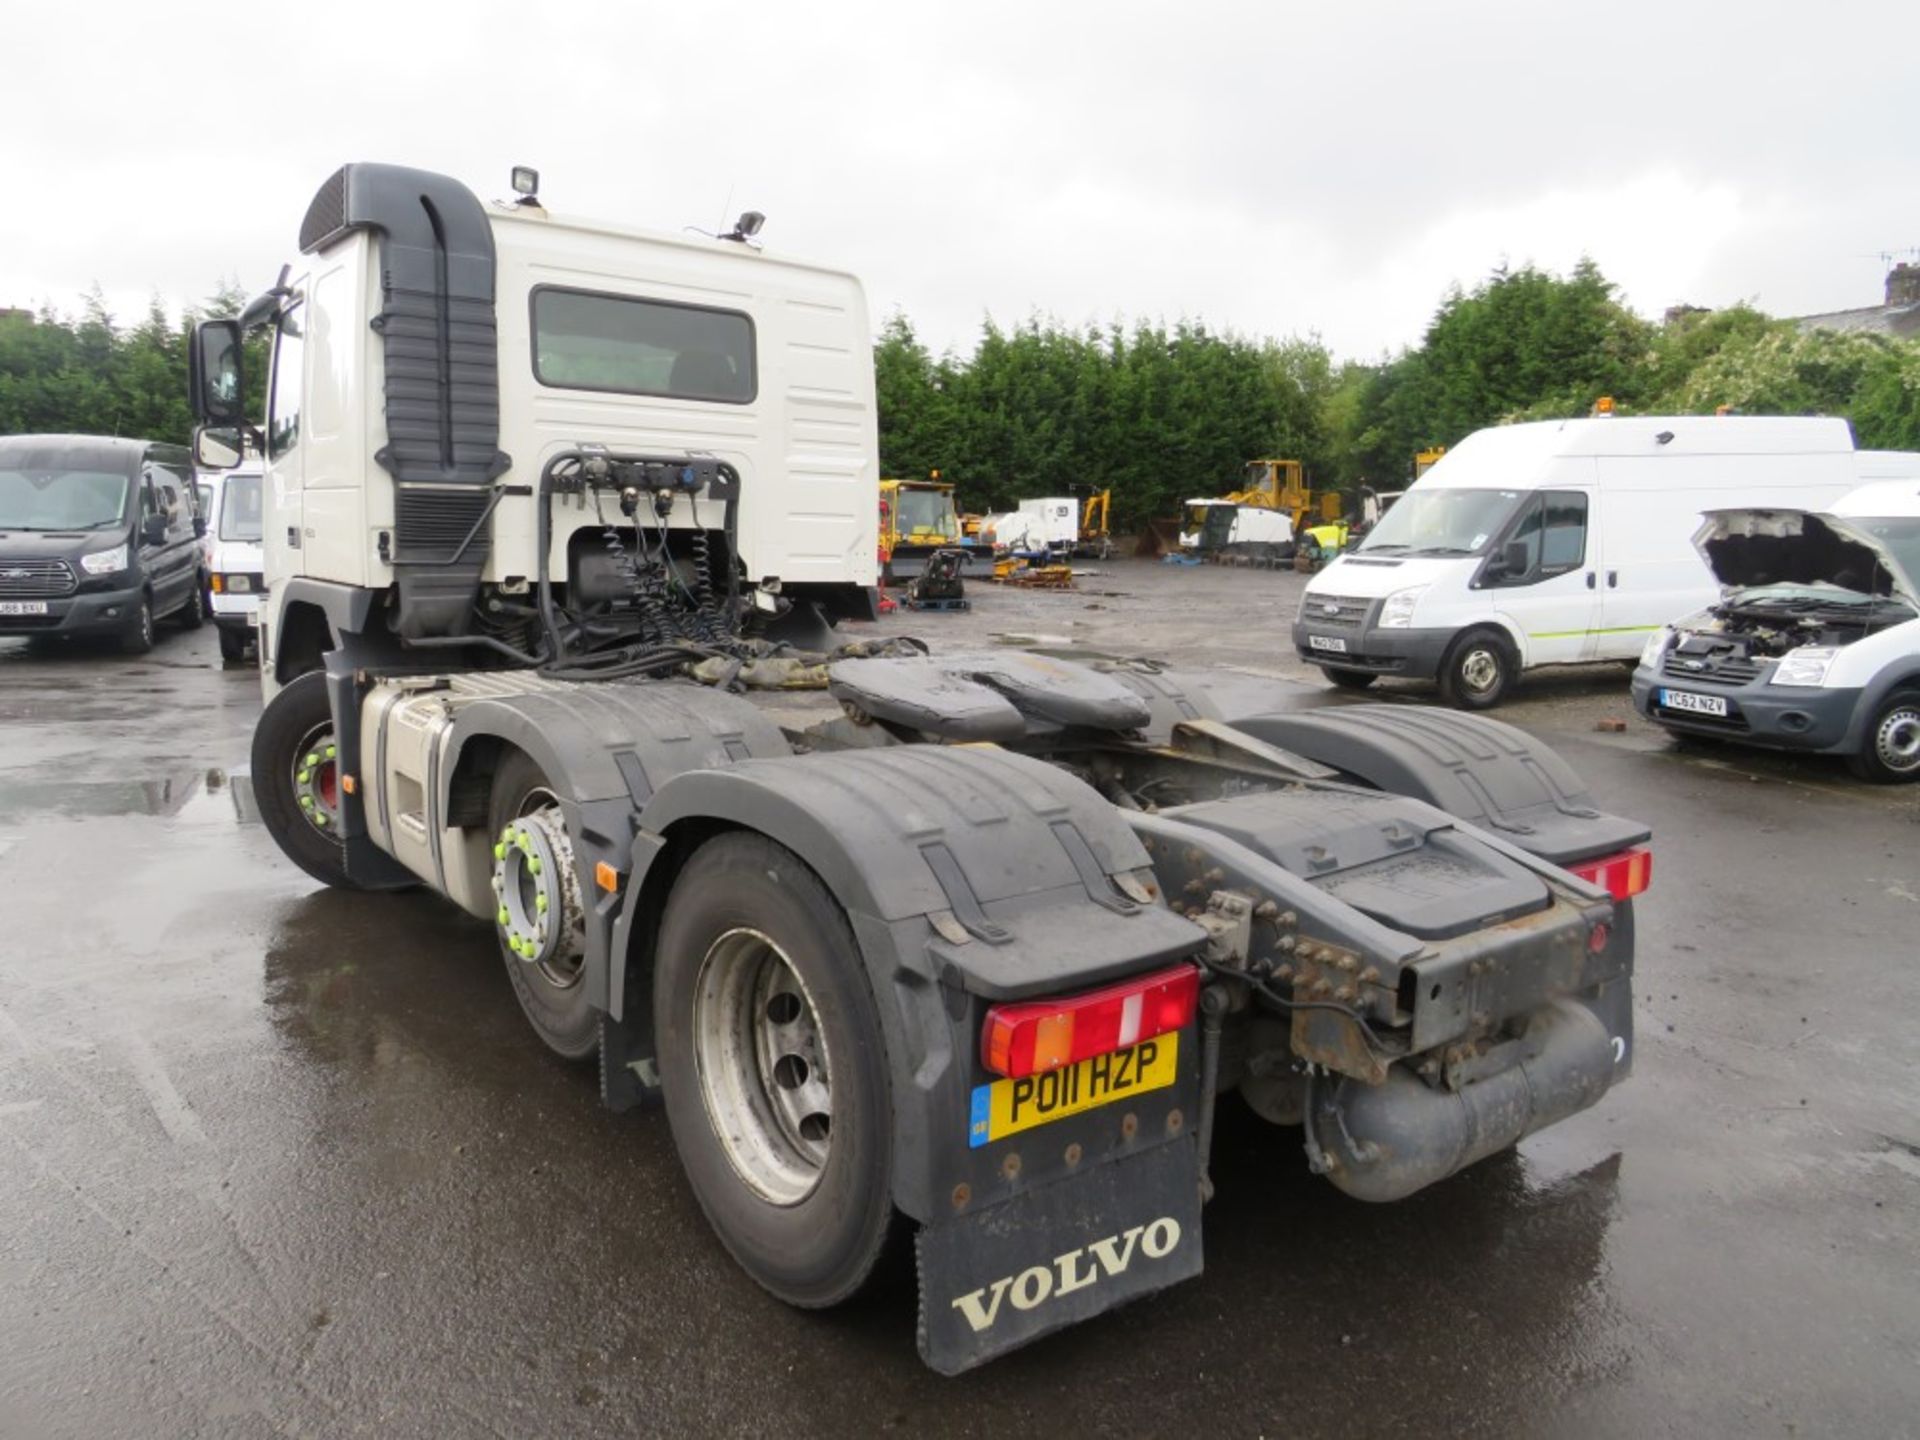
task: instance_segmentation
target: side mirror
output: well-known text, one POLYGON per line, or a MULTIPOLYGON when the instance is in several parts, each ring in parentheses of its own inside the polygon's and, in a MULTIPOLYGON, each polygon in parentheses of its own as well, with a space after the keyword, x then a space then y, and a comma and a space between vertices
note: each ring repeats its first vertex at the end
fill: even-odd
POLYGON ((1501 574, 1507 577, 1516 577, 1524 575, 1529 571, 1531 562, 1529 547, 1524 541, 1511 541, 1505 545, 1501 553, 1501 574))
POLYGON ((242 328, 234 319, 201 321, 194 330, 190 352, 190 402, 197 420, 214 424, 243 423, 245 419, 242 328))
POLYGON ((204 517, 195 516, 192 522, 195 539, 205 539, 208 533, 208 522, 204 517))
POLYGON ((243 457, 244 444, 240 429, 229 426, 201 426, 196 429, 193 436, 193 453, 196 466, 204 470, 226 470, 236 467, 243 457))
POLYGON ((164 543, 167 537, 168 525, 167 518, 162 515, 152 515, 145 517, 142 526, 142 539, 144 544, 157 545, 164 543))

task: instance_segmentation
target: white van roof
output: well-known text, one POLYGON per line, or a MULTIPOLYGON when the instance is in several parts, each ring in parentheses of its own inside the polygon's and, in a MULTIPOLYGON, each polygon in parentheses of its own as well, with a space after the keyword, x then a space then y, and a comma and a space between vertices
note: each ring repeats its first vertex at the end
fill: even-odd
POLYGON ((1833 417, 1687 416, 1614 416, 1516 424, 1477 430, 1456 445, 1415 483, 1425 487, 1500 485, 1528 480, 1551 460, 1577 456, 1611 456, 1853 453, 1855 447, 1849 421, 1833 417))
POLYGON ((1920 518, 1920 477, 1915 479, 1882 481, 1857 488, 1832 505, 1829 512, 1837 516, 1869 518, 1920 518))

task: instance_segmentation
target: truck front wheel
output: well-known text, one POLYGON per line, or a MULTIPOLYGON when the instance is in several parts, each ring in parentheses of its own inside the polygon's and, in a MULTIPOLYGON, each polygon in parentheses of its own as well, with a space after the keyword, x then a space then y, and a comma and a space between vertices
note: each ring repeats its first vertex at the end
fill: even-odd
POLYGON ((709 840, 687 861, 668 899, 659 936, 654 982, 656 1042, 668 1120, 695 1196, 723 1244, 758 1283, 789 1304, 810 1308, 831 1306, 852 1296, 872 1274, 894 1226, 889 1069, 876 1006, 847 917, 819 879, 794 854, 762 836, 732 831, 709 840))
POLYGON ((256 805, 264 825, 287 857, 316 880, 340 888, 360 888, 347 875, 338 822, 338 767, 331 712, 323 673, 314 670, 291 681, 268 703, 255 729, 251 751, 251 773, 256 805))

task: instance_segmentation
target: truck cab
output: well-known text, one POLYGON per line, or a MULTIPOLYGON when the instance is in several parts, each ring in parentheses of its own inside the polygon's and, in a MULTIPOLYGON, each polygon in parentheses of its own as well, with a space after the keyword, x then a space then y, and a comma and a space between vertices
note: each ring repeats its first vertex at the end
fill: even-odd
MULTIPOLYGON (((476 660, 538 648, 524 602, 541 575, 588 605, 619 604, 609 530, 627 551, 660 546, 686 568, 703 547, 713 583, 746 583, 780 608, 811 607, 828 619, 873 615, 877 582, 874 397, 864 296, 853 277, 732 241, 652 232, 557 216, 537 203, 484 203, 444 178, 388 166, 343 169, 317 195, 301 232, 302 254, 244 318, 273 332, 263 451, 272 523, 263 535, 267 570, 275 579, 260 627, 265 674, 276 683, 313 668, 347 628, 392 652, 425 639, 465 636, 476 660), (739 492, 731 505, 703 486, 650 493, 642 515, 562 505, 542 536, 537 493, 551 461, 587 437, 609 452, 695 456, 731 469, 739 492)), ((229 457, 240 451, 231 432, 212 442, 229 457)))

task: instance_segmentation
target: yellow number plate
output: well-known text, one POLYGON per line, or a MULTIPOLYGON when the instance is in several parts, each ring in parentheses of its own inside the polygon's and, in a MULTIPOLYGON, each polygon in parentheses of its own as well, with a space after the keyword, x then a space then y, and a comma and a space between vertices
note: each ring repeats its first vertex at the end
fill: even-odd
POLYGON ((1069 1066, 1029 1077, 1002 1079, 973 1088, 968 1142, 974 1147, 1126 1097, 1169 1086, 1176 1080, 1178 1031, 1069 1066))

